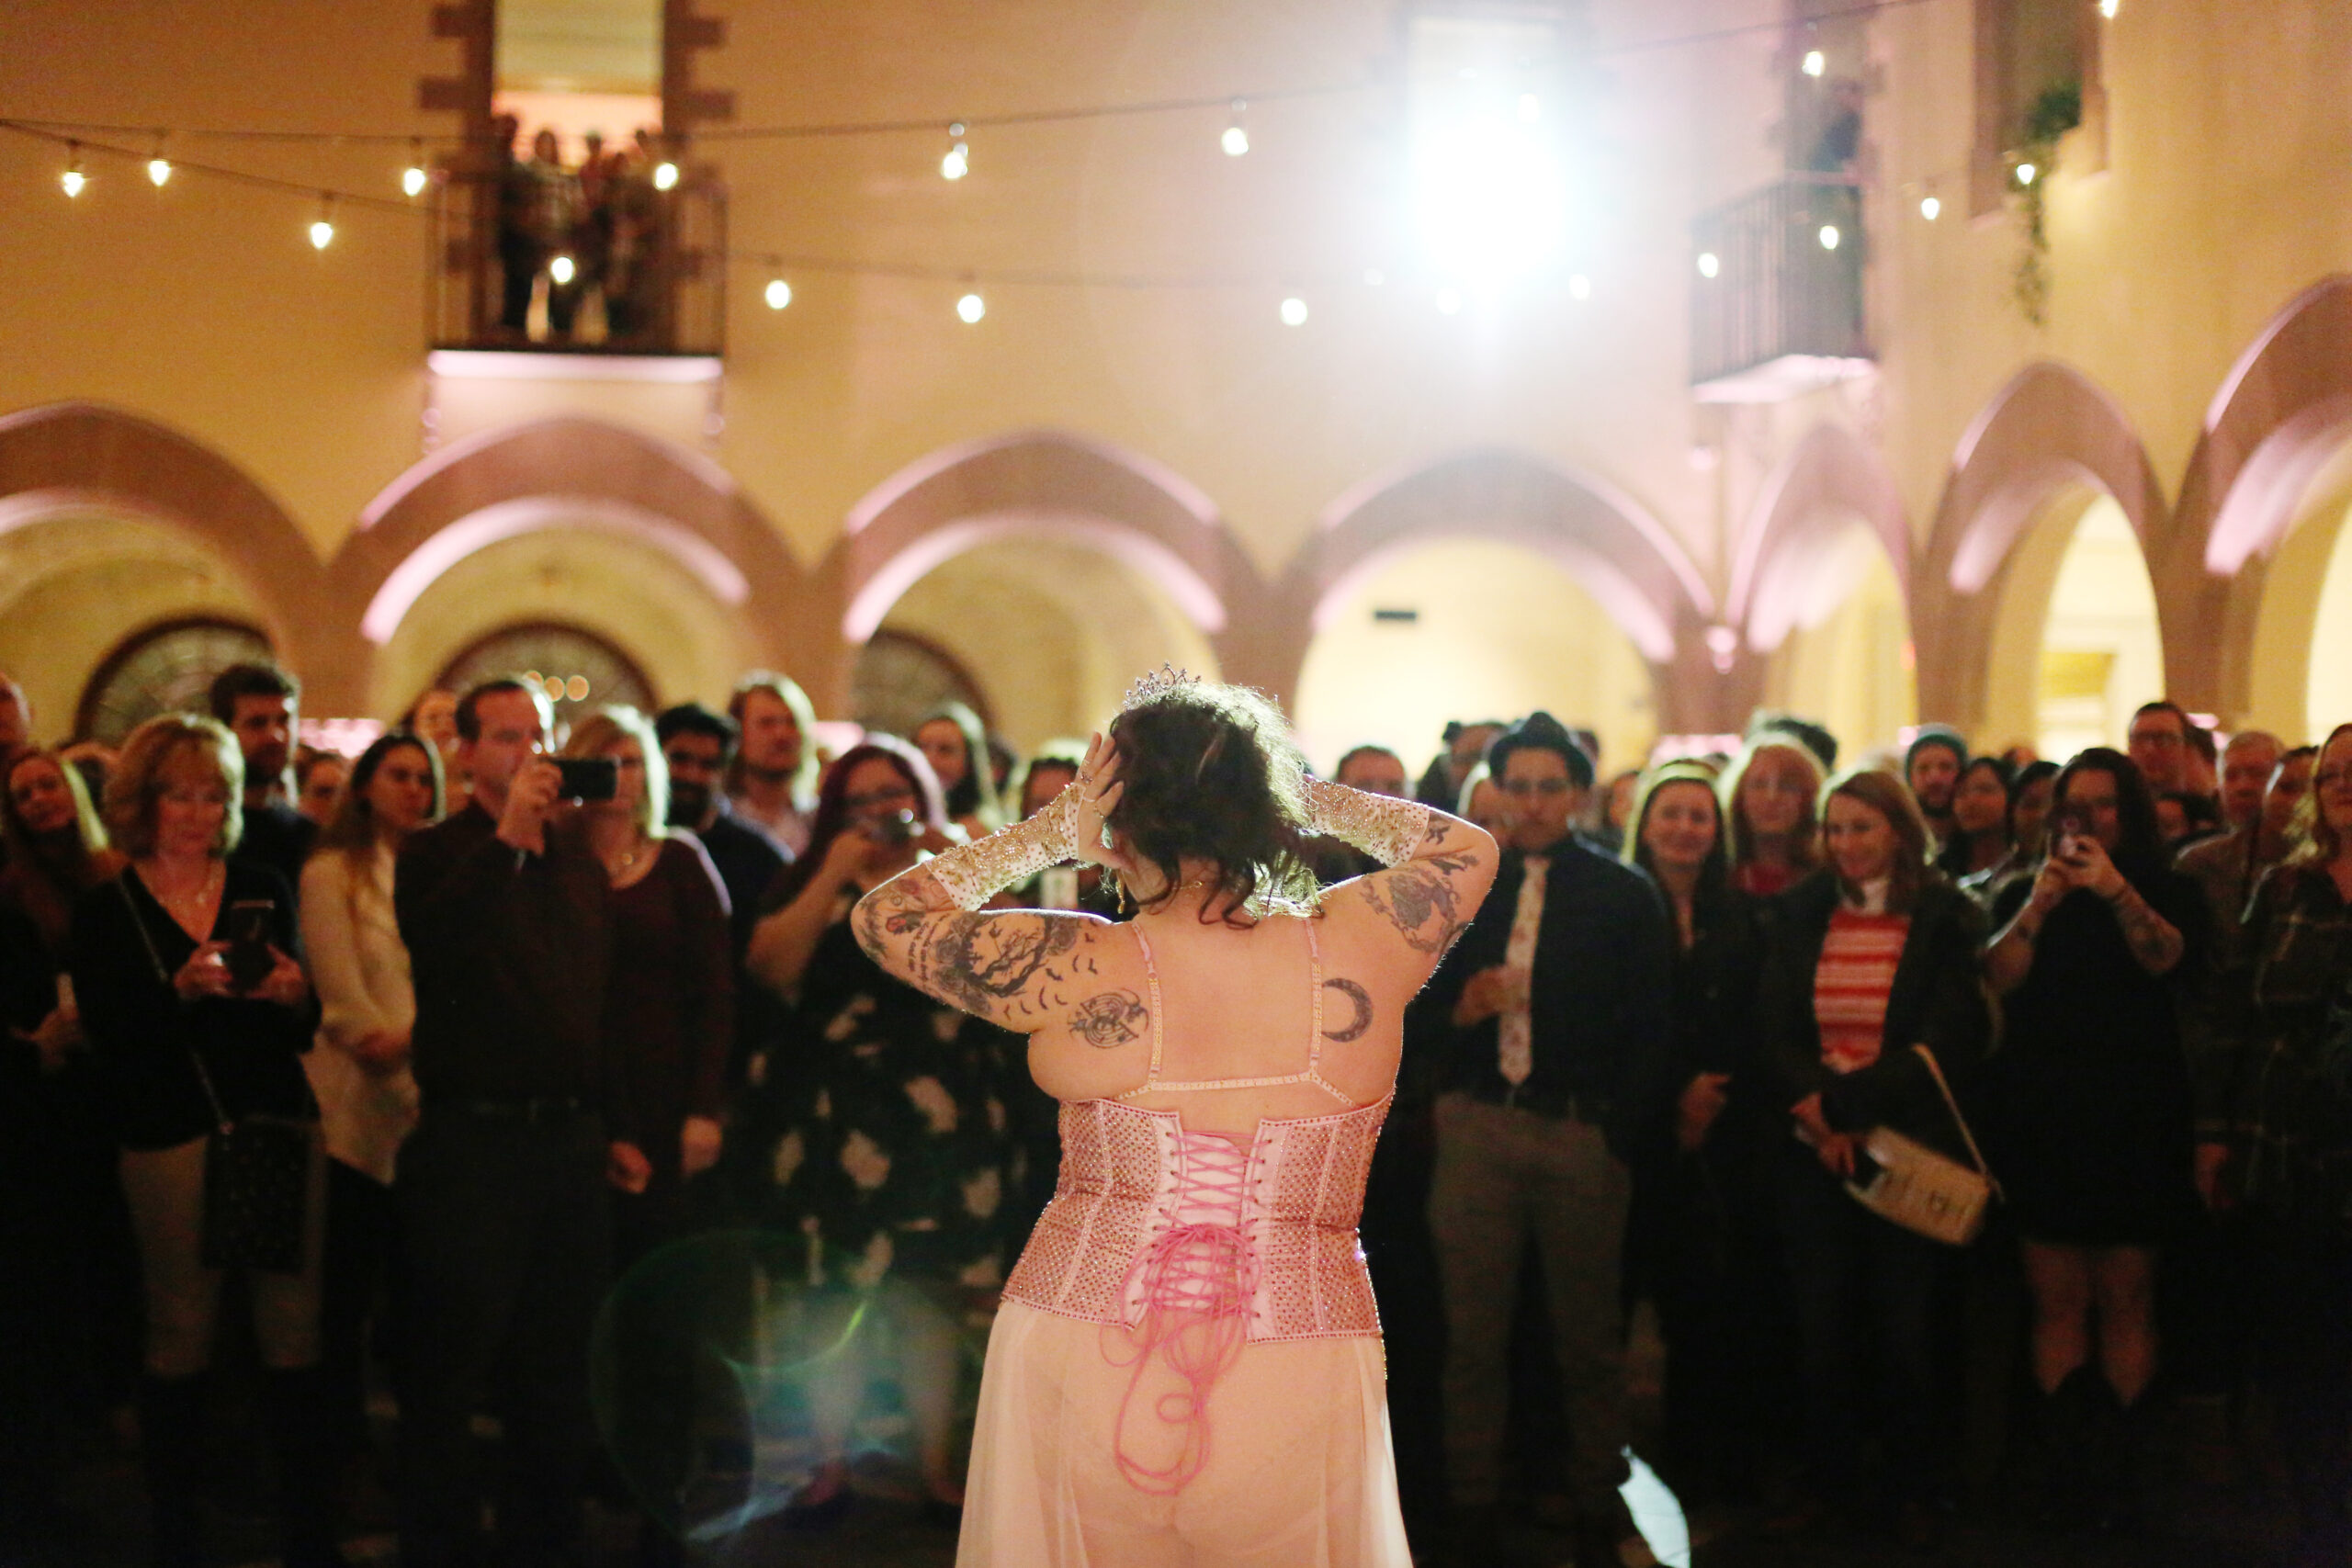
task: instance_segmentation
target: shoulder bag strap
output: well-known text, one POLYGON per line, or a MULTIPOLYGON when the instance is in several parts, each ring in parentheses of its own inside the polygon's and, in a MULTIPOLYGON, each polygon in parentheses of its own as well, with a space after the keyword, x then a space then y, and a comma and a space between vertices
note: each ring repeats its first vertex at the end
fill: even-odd
POLYGON ((1912 1048, 1923 1059, 1959 1129, 1979 1173, 1998 1188, 1973 1136, 1973 1132, 1951 1092, 1932 1050, 1924 1043, 1915 1043, 1912 1048))
MULTIPOLYGON (((138 931, 159 982, 177 998, 172 980, 161 959, 148 926, 128 889, 127 879, 136 874, 127 866, 117 878, 115 884, 134 927, 138 931)), ((187 1048, 197 1075, 213 1112, 219 1130, 225 1134, 232 1131, 233 1123, 221 1102, 200 1054, 191 1042, 187 1048)))

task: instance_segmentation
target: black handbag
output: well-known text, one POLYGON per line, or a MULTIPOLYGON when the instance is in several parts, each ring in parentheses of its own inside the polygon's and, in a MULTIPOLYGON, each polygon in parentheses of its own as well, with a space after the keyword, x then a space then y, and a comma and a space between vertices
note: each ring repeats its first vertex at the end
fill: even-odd
MULTIPOLYGON (((250 1268, 289 1275, 302 1272, 314 1128, 309 1121, 259 1112, 232 1119, 219 1097, 200 1053, 192 1043, 187 1047, 217 1124, 206 1149, 200 1258, 206 1268, 250 1268)), ((171 982, 146 924, 125 886, 118 885, 160 980, 169 988, 171 982)))

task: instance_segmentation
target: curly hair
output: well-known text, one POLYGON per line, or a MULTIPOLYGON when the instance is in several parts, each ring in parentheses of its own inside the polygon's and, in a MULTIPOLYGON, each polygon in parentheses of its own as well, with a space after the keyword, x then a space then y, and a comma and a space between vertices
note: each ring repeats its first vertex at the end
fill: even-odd
POLYGON ((1110 727, 1124 790, 1107 822, 1135 855, 1159 869, 1168 886, 1144 906, 1148 908, 1174 897, 1184 859, 1210 863, 1218 897, 1206 900, 1200 917, 1205 923, 1211 908, 1223 908, 1226 924, 1244 925, 1243 907, 1256 897, 1309 903, 1317 885, 1305 855, 1306 762, 1278 706, 1263 694, 1246 687, 1192 681, 1161 688, 1117 714, 1110 727))

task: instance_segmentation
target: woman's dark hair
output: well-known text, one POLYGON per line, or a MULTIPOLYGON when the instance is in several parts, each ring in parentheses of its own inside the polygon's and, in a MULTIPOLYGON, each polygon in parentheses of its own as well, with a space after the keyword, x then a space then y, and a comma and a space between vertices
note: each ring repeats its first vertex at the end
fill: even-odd
POLYGON ((53 958, 62 958, 66 951, 74 900, 119 871, 124 858, 110 848, 107 834, 78 771, 52 750, 27 747, 9 755, 0 772, 0 847, 5 847, 7 873, 45 948, 53 958), (37 834, 23 821, 15 806, 13 784, 18 771, 37 762, 59 773, 74 806, 74 825, 49 834, 37 834))
POLYGON ((974 710, 960 702, 949 701, 928 712, 914 728, 914 734, 933 722, 951 723, 962 737, 965 759, 965 776, 946 791, 945 805, 949 818, 977 817, 989 829, 1002 826, 1005 819, 995 785, 993 764, 984 728, 974 710))
POLYGON ((1622 857, 1656 879, 1659 874, 1645 840, 1647 820, 1657 797, 1668 786, 1680 784, 1697 786, 1705 794, 1713 809, 1716 830, 1713 841, 1700 871, 1694 902, 1705 904, 1723 893, 1729 879, 1729 826, 1717 792, 1717 773, 1704 763, 1682 759, 1655 768, 1641 778, 1634 809, 1627 822, 1622 857))
POLYGON ((334 851, 356 856, 373 852, 377 829, 373 808, 366 795, 375 774, 389 755, 402 747, 413 747, 424 755, 432 784, 432 798, 425 823, 438 822, 446 808, 446 789, 443 767, 436 749, 418 735, 399 728, 381 735, 364 750, 354 765, 335 814, 320 833, 312 853, 334 851))
POLYGON ((1305 760, 1273 701, 1250 688, 1187 681, 1159 687, 1118 714, 1109 727, 1124 789, 1107 821, 1134 854, 1159 869, 1168 886, 1146 908, 1174 896, 1185 858, 1213 863, 1216 893, 1203 906, 1201 919, 1220 908, 1227 924, 1249 924, 1241 906, 1258 894, 1306 903, 1317 886, 1304 853, 1305 760))
MULTIPOLYGON (((2004 842, 2014 842, 2014 831, 2009 819, 2008 805, 2015 800, 2014 771, 2007 760, 1996 755, 1980 755, 1965 761, 1955 782, 1955 796, 1973 773, 1980 770, 1988 771, 2003 788, 2005 803, 1999 829, 2004 842)), ((1938 867, 1955 880, 1970 874, 1973 851, 1965 833, 1955 831, 1936 858, 1938 867)))
POLYGON ((2108 747, 2092 747, 2079 752, 2060 770, 2052 789, 2052 817, 2064 810, 2067 791, 2075 775, 2086 771, 2106 773, 2115 784, 2120 842, 2111 858, 2125 877, 2138 886, 2165 867, 2166 859, 2152 794, 2142 773, 2126 754, 2108 747))
POLYGON ((919 750, 903 739, 876 731, 831 763, 824 773, 811 821, 808 846, 779 875, 762 902, 770 910, 796 898, 821 865, 834 840, 854 824, 848 796, 850 776, 865 762, 881 759, 894 766, 916 795, 918 814, 932 829, 944 830, 949 821, 937 777, 919 750))

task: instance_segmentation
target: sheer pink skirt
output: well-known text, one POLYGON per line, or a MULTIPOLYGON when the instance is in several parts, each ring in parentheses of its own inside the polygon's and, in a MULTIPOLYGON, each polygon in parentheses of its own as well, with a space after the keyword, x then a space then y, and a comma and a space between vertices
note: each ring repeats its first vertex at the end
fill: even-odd
POLYGON ((1175 1465, 1186 1431, 1154 1416, 1162 1400, 1183 1400, 1186 1384, 1155 1355, 1131 1399, 1127 1331, 1005 1303, 992 1330, 982 1382, 957 1562, 960 1568, 1409 1568, 1389 1436, 1381 1340, 1370 1335, 1249 1343, 1212 1386, 1205 1413, 1208 1447, 1198 1472, 1173 1496, 1141 1491, 1122 1473, 1117 1450, 1155 1470, 1175 1465))

